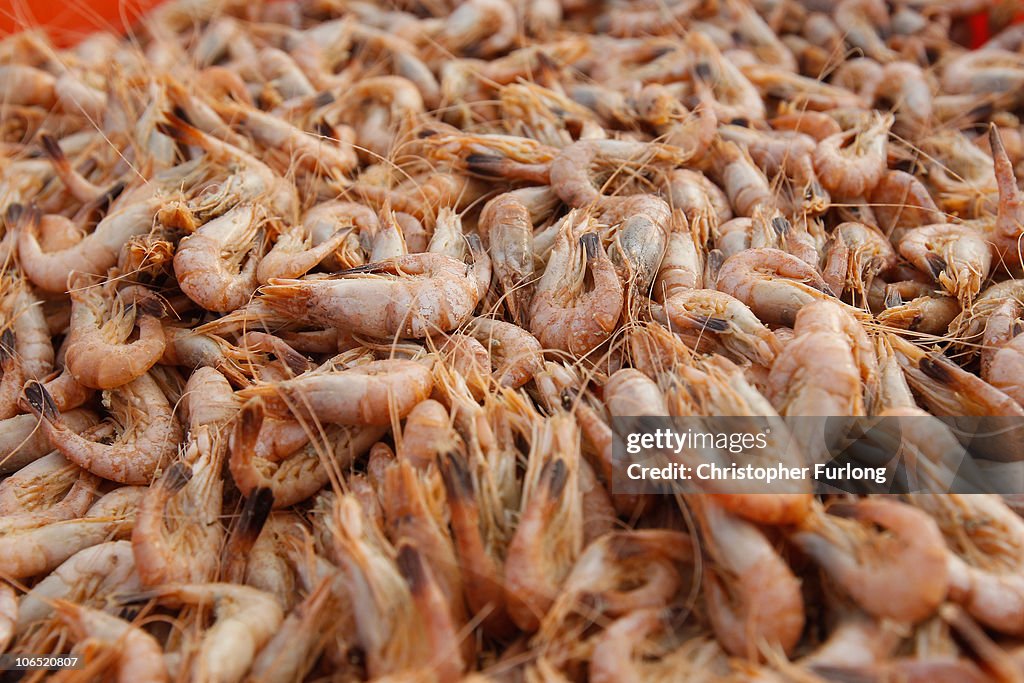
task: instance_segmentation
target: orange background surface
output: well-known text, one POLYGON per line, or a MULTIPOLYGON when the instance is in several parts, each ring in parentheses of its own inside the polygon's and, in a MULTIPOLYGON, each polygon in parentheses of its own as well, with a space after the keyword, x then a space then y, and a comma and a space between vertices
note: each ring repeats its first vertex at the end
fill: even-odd
POLYGON ((147 10, 159 4, 163 0, 0 0, 0 35, 5 35, 28 28, 45 27, 57 45, 70 45, 89 33, 98 29, 105 28, 120 32, 135 22, 147 10))

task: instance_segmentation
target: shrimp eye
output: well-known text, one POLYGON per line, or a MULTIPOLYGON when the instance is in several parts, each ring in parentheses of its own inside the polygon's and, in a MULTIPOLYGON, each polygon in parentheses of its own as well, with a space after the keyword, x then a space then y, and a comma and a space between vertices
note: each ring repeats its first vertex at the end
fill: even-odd
POLYGON ((563 389, 560 396, 561 407, 565 410, 571 410, 575 400, 575 397, 570 389, 563 389))

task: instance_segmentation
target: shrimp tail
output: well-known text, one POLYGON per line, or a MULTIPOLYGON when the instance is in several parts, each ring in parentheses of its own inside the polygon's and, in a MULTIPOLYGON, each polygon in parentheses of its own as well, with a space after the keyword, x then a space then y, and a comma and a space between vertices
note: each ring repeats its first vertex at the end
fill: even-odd
POLYGON ((25 211, 25 207, 20 203, 15 202, 10 204, 5 212, 4 219, 8 226, 15 226, 20 224, 22 216, 25 211))
POLYGON ((273 508, 274 496, 272 489, 268 487, 258 487, 245 499, 235 531, 237 538, 241 541, 249 542, 250 548, 261 532, 273 508))
POLYGON ((441 461, 441 473, 447 497, 452 501, 460 501, 472 498, 474 493, 474 485, 465 461, 454 452, 450 452, 441 461))
POLYGON ((173 495, 185 487, 192 477, 192 470, 186 463, 180 462, 176 462, 167 470, 164 476, 161 480, 160 485, 169 493, 173 495))
POLYGON ((58 166, 65 167, 68 165, 68 161, 57 139, 49 134, 41 134, 40 141, 44 152, 51 162, 58 166))
POLYGON ((52 397, 42 384, 33 380, 26 385, 24 391, 24 395, 32 411, 38 416, 55 425, 62 424, 61 416, 57 406, 52 397))
POLYGON ((15 356, 15 336, 13 330, 7 328, 0 336, 0 365, 4 365, 15 356))
POLYGON ((180 143, 191 146, 205 148, 207 144, 204 134, 193 126, 174 114, 167 111, 164 115, 165 121, 158 122, 156 125, 157 130, 161 133, 180 143))
POLYGON ((400 571, 406 579, 413 593, 422 593, 427 587, 428 579, 426 575, 426 568, 419 552, 416 548, 408 544, 402 544, 398 551, 396 562, 400 571))

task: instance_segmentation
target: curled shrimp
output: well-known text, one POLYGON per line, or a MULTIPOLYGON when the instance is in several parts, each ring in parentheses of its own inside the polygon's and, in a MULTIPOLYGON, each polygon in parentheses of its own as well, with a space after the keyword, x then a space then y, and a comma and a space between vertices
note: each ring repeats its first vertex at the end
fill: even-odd
POLYGON ((349 270, 328 278, 312 280, 272 280, 262 291, 261 299, 274 309, 296 316, 308 322, 338 327, 351 332, 386 338, 398 336, 424 337, 438 330, 449 331, 466 322, 488 287, 490 279, 490 262, 477 239, 470 239, 473 261, 470 266, 448 256, 427 253, 403 256, 349 270))
POLYGON ((941 224, 914 228, 905 233, 898 246, 900 253, 921 271, 930 273, 941 286, 964 305, 968 305, 980 291, 983 283, 987 278, 991 267, 992 251, 989 244, 969 226, 941 224))
POLYGON ((152 590, 122 597, 122 602, 139 602, 152 599, 173 604, 190 604, 200 606, 212 606, 215 620, 200 642, 190 666, 190 676, 195 680, 228 681, 240 681, 253 662, 259 650, 274 634, 283 620, 282 610, 273 596, 250 587, 224 583, 207 583, 203 584, 166 584, 152 590))
POLYGON ((666 145, 623 140, 581 140, 565 148, 551 163, 550 172, 551 186, 562 200, 571 207, 578 208, 600 203, 606 199, 591 177, 591 167, 601 159, 617 164, 615 168, 649 164, 653 162, 666 162, 681 163, 686 160, 682 150, 666 145))
POLYGON ((712 626, 724 649, 735 656, 756 660, 765 654, 758 649, 765 644, 776 645, 788 653, 793 650, 804 628, 804 605, 799 582, 788 566, 757 527, 720 509, 711 497, 697 499, 696 513, 702 529, 704 542, 714 562, 712 572, 706 575, 707 603, 712 626))
POLYGON ((230 312, 240 307, 250 299, 258 286, 256 275, 260 254, 256 253, 262 240, 262 211, 255 205, 240 205, 204 225, 180 242, 174 258, 174 270, 182 291, 193 301, 204 308, 218 312, 230 312))
POLYGON ((264 408, 259 400, 248 402, 242 409, 231 438, 229 466, 234 481, 243 495, 252 496, 258 491, 266 490, 273 496, 272 504, 279 508, 293 505, 313 496, 329 482, 335 467, 344 467, 368 450, 387 430, 383 427, 328 426, 322 435, 310 434, 304 429, 299 445, 280 456, 272 457, 258 450, 258 441, 264 420, 264 408), (328 452, 329 458, 321 459, 321 453, 328 452), (325 446, 320 443, 321 438, 331 445, 325 446))
POLYGON ((607 340, 616 327, 623 308, 624 296, 622 284, 613 265, 602 249, 598 236, 593 233, 586 233, 576 240, 574 233, 575 214, 569 214, 561 228, 544 272, 537 284, 530 312, 530 329, 544 347, 561 349, 577 355, 585 354, 607 340), (583 291, 588 273, 593 282, 591 291, 583 291))
POLYGON ((757 248, 744 251, 729 257, 720 269, 716 285, 717 289, 736 298, 748 306, 761 321, 789 326, 794 324, 798 312, 802 307, 814 302, 833 299, 826 293, 827 285, 816 269, 798 258, 777 249, 757 248))
POLYGON ((663 309, 652 309, 653 317, 674 330, 689 330, 708 333, 721 340, 726 349, 753 362, 769 367, 782 348, 772 331, 765 327, 749 308, 740 301, 726 293, 707 289, 680 290, 666 300, 663 309))
POLYGON ((149 293, 134 305, 126 309, 120 300, 114 297, 111 286, 102 285, 98 288, 86 285, 72 288, 72 314, 65 356, 66 367, 76 381, 87 388, 112 389, 132 382, 148 372, 162 357, 166 344, 160 317, 163 313, 163 306, 155 296, 149 293), (136 326, 140 329, 138 339, 131 342, 126 341, 136 326))
POLYGON ((543 360, 542 347, 539 341, 527 331, 515 325, 494 319, 478 317, 472 320, 467 329, 468 333, 481 342, 490 353, 496 357, 494 376, 499 385, 514 388, 521 386, 532 379, 533 375, 543 369, 543 360))
POLYGON ((161 388, 149 374, 144 375, 113 391, 110 396, 111 410, 122 421, 122 431, 116 442, 109 445, 89 440, 78 434, 64 418, 43 386, 35 381, 26 385, 25 396, 31 409, 37 417, 44 432, 53 443, 69 460, 107 479, 132 484, 149 484, 153 474, 161 462, 169 461, 181 439, 181 429, 161 388))
POLYGON ((840 585, 864 610, 873 615, 911 623, 916 623, 932 615, 945 598, 949 587, 950 576, 947 568, 945 543, 935 521, 927 514, 906 504, 878 499, 861 499, 853 503, 835 504, 829 507, 830 514, 820 512, 808 516, 797 532, 792 535, 792 540, 819 563, 830 578, 840 585), (880 532, 865 525, 878 525, 880 532))
POLYGON ((170 680, 160 644, 153 636, 137 626, 100 610, 81 606, 64 600, 58 600, 54 602, 56 615, 60 621, 69 626, 77 639, 86 639, 91 647, 101 643, 110 647, 117 652, 115 670, 117 683, 161 683, 170 680))
POLYGON ((866 196, 877 185, 886 169, 886 146, 888 133, 893 121, 892 115, 876 114, 866 118, 855 128, 830 137, 820 142, 813 152, 814 168, 822 185, 831 193, 841 199, 854 199, 866 196))

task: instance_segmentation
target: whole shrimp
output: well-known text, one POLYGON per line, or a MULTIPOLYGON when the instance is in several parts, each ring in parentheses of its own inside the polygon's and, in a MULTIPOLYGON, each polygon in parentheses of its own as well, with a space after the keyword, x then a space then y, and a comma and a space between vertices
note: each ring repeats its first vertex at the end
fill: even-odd
POLYGON ((546 420, 532 444, 519 524, 508 546, 505 565, 505 599, 510 617, 517 626, 528 631, 536 630, 557 596, 559 587, 582 548, 582 522, 580 493, 576 479, 578 471, 579 443, 574 421, 570 415, 562 414, 546 420))
POLYGON ((945 598, 949 588, 950 576, 945 559, 947 551, 941 534, 934 520, 922 511, 903 503, 878 499, 861 499, 853 503, 832 504, 828 509, 831 514, 821 511, 808 516, 791 539, 824 568, 828 576, 837 583, 869 614, 905 622, 916 623, 932 615, 945 598))
POLYGON ((262 291, 262 299, 272 308, 308 322, 338 327, 350 332, 385 338, 400 336, 424 337, 437 330, 450 331, 465 322, 488 287, 490 279, 490 262, 477 238, 470 240, 473 262, 470 266, 444 255, 427 253, 396 257, 379 263, 358 267, 324 279, 290 280, 272 280, 262 291))
POLYGON ((56 600, 55 611, 59 620, 70 627, 76 638, 88 640, 90 648, 102 643, 116 650, 116 680, 120 683, 161 683, 170 680, 160 644, 154 637, 142 629, 124 620, 99 610, 81 606, 64 600, 56 600))
POLYGON ((831 193, 841 199, 854 199, 866 196, 877 185, 886 169, 886 145, 889 130, 894 120, 891 115, 874 114, 852 129, 825 139, 818 144, 813 153, 814 168, 822 185, 831 193))
POLYGON ((533 224, 530 207, 547 202, 551 190, 527 188, 502 194, 484 205, 479 221, 480 229, 489 236, 489 249, 494 271, 504 292, 506 305, 514 321, 520 325, 525 325, 531 296, 532 281, 534 277, 533 224))
POLYGON ((64 418, 43 386, 35 381, 26 385, 25 396, 31 409, 38 419, 44 432, 53 443, 69 460, 107 479, 132 484, 149 484, 153 474, 162 461, 169 460, 181 439, 181 429, 161 388, 148 373, 113 391, 110 398, 112 412, 120 418, 122 431, 115 443, 109 445, 88 440, 74 431, 71 425, 64 418))
POLYGON ((992 250, 987 242, 970 227, 961 225, 940 224, 919 227, 908 230, 900 241, 898 247, 900 253, 923 272, 929 272, 948 293, 958 298, 962 305, 968 306, 980 290, 990 271, 992 259, 992 250))
POLYGON ((145 295, 133 305, 126 308, 109 284, 94 286, 86 280, 77 278, 70 293, 72 301, 72 314, 65 354, 65 364, 74 379, 83 386, 100 389, 113 389, 132 382, 148 372, 160 359, 164 353, 166 343, 160 318, 165 309, 155 295, 144 290, 145 295), (140 329, 138 339, 131 342, 126 341, 136 326, 140 329))
POLYGON ((273 458, 258 452, 257 444, 264 418, 264 407, 258 399, 245 404, 239 415, 231 438, 229 466, 234 481, 243 494, 251 497, 261 490, 272 498, 271 504, 280 508, 290 506, 312 497, 330 481, 338 469, 346 466, 368 450, 387 430, 381 427, 328 426, 321 435, 313 431, 314 425, 305 425, 306 436, 295 450, 273 458))
POLYGON ((624 296, 622 284, 611 262, 604 252, 597 234, 587 232, 576 240, 577 227, 585 229, 592 218, 577 226, 578 214, 570 213, 563 222, 543 275, 537 283, 530 313, 530 329, 544 347, 561 349, 577 355, 585 354, 607 340, 616 327, 623 308, 624 296), (590 291, 583 291, 588 273, 593 284, 590 291))
POLYGON ((261 253, 263 214, 258 205, 239 205, 202 226, 195 232, 181 240, 174 257, 174 271, 183 292, 193 301, 204 308, 217 312, 231 312, 250 300, 258 285, 256 275, 261 253))
POLYGON ((748 306, 761 321, 789 326, 795 322, 798 311, 805 305, 818 301, 825 301, 833 298, 826 292, 827 286, 816 269, 798 258, 777 249, 757 248, 744 251, 729 257, 720 269, 716 285, 717 289, 736 298, 748 306))
POLYGON ((751 523, 729 514, 715 504, 713 497, 691 499, 700 523, 704 543, 714 562, 713 569, 706 577, 707 604, 712 626, 724 649, 735 656, 756 660, 766 655, 759 649, 766 644, 773 644, 788 652, 794 648, 804 627, 804 606, 799 581, 762 533, 751 523))
POLYGON ((221 472, 225 447, 208 428, 201 428, 192 434, 184 455, 185 461, 172 465, 152 487, 139 509, 132 535, 133 550, 140 579, 148 586, 185 581, 201 582, 215 577, 218 551, 223 538, 223 531, 218 520, 221 509, 223 483, 221 472))
POLYGON ((651 309, 654 318, 671 329, 704 333, 719 339, 727 350, 769 368, 782 347, 772 332, 740 301, 726 293, 707 289, 679 290, 666 300, 663 307, 651 309))

